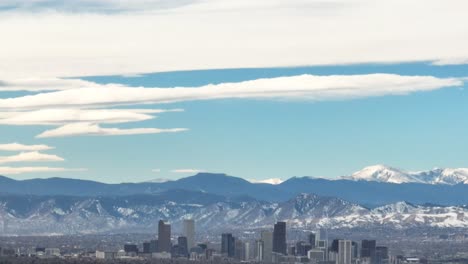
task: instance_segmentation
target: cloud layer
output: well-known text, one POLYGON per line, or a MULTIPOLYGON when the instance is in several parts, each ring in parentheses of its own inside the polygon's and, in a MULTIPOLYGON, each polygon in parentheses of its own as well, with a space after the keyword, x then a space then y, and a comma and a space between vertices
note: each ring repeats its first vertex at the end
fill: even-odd
POLYGON ((57 127, 46 131, 36 136, 39 138, 99 135, 103 136, 172 133, 187 131, 187 128, 132 128, 104 127, 100 124, 115 124, 144 121, 155 118, 154 114, 169 112, 180 112, 182 109, 116 109, 115 107, 126 105, 134 106, 141 105, 163 104, 187 101, 227 99, 309 100, 311 101, 338 100, 390 95, 401 95, 463 85, 463 80, 455 78, 438 78, 431 76, 406 76, 390 74, 341 75, 319 76, 307 75, 261 79, 232 83, 224 83, 199 87, 179 87, 169 88, 129 87, 121 85, 101 85, 93 83, 90 87, 76 88, 71 81, 71 87, 65 87, 61 90, 5 99, 0 99, 0 124, 7 125, 47 125, 57 127))
POLYGON ((32 151, 34 152, 23 152, 19 154, 10 156, 0 156, 0 164, 10 163, 25 162, 43 162, 60 161, 64 161, 64 159, 56 155, 53 155, 41 153, 37 151, 32 151))
POLYGON ((16 143, 0 144, 0 151, 40 151, 53 149, 54 147, 49 146, 41 144, 42 145, 26 145, 18 143, 14 142, 16 143))
POLYGON ((88 123, 71 123, 52 130, 48 130, 38 135, 37 138, 61 137, 76 136, 111 136, 134 135, 149 134, 170 133, 174 133, 181 132, 189 130, 185 128, 160 129, 158 128, 134 128, 130 129, 110 128, 103 128, 96 124, 88 123))
POLYGON ((463 0, 446 1, 442 0, 396 0, 377 3, 373 0, 339 0, 335 1, 313 0, 259 0, 255 1, 239 0, 210 0, 202 1, 168 0, 152 1, 148 0, 124 1, 110 0, 86 1, 32 1, 6 0, 4 6, 17 7, 0 13, 0 31, 8 38, 3 38, 0 53, 0 79, 16 76, 49 78, 114 74, 124 74, 184 70, 311 65, 422 61, 458 61, 462 58, 468 58, 468 38, 466 31, 468 2, 463 0), (120 10, 132 12, 111 12, 120 10))

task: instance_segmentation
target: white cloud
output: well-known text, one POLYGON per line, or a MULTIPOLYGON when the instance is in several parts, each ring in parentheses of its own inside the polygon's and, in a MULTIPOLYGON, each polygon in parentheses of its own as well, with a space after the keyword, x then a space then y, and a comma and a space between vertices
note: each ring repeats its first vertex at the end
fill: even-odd
POLYGON ((459 65, 468 64, 468 58, 464 57, 466 58, 452 58, 440 59, 432 62, 433 65, 441 66, 450 65, 459 65))
POLYGON ((43 162, 60 161, 64 161, 64 159, 56 155, 47 154, 41 153, 37 151, 32 151, 34 152, 23 152, 19 154, 10 156, 0 156, 0 164, 10 163, 23 162, 43 162))
MULTIPOLYGON (((90 5, 91 1, 81 1, 77 4, 55 0, 57 11, 35 12, 4 11, 0 15, 0 31, 3 35, 0 53, 0 71, 3 78, 36 76, 52 78, 112 74, 125 74, 179 70, 311 65, 415 61, 431 61, 468 57, 468 36, 466 32, 468 2, 463 0, 452 0, 449 4, 443 0, 397 0, 387 1, 363 0, 340 0, 336 1, 314 0, 260 0, 256 1, 236 0, 176 1, 161 1, 170 4, 172 8, 164 9, 160 1, 107 1, 101 0, 97 8, 90 5), (127 9, 140 12, 92 13, 99 8, 105 10, 127 9), (62 12, 68 5, 75 12, 62 12)), ((19 0, 15 3, 32 3, 19 0)))
POLYGON ((69 123, 80 122, 103 123, 107 123, 111 124, 116 123, 122 123, 143 121, 155 118, 152 114, 170 112, 177 112, 184 111, 181 109, 40 109, 35 111, 13 112, 8 115, 9 112, 0 113, 0 124, 13 125, 63 125, 69 123), (2 118, 2 113, 5 116, 2 118))
POLYGON ((77 169, 69 168, 45 167, 0 167, 0 175, 13 175, 27 173, 33 173, 54 172, 80 172, 85 171, 88 169, 80 168, 77 169))
POLYGON ((150 128, 133 128, 129 129, 111 128, 105 128, 101 127, 97 124, 89 123, 70 123, 55 129, 48 130, 38 135, 37 138, 63 137, 76 136, 106 136, 129 135, 148 134, 171 133, 182 132, 188 130, 185 128, 172 128, 168 129, 150 128))
POLYGON ((74 0, 70 1, 56 0, 30 0, 26 1, 22 0, 3 0, 0 4, 0 8, 16 9, 16 10, 25 12, 32 11, 36 12, 39 11, 49 11, 54 10, 68 12, 100 12, 105 13, 120 12, 141 11, 151 9, 166 9, 173 8, 191 3, 194 0, 74 0))
POLYGON ((71 89, 90 87, 97 86, 103 86, 92 82, 79 79, 72 79, 50 78, 25 78, 23 79, 4 80, 0 79, 0 91, 29 91, 33 92, 48 91, 71 89))
POLYGON ((196 169, 175 169, 170 171, 172 173, 191 174, 194 174, 202 172, 204 172, 204 170, 196 169))
POLYGON ((161 171, 161 169, 152 169, 152 172, 155 173, 160 173, 161 171))
POLYGON ((44 145, 26 145, 18 143, 10 143, 8 144, 0 144, 0 150, 3 151, 40 151, 53 149, 55 148, 50 146, 44 145))
POLYGON ((16 109, 36 109, 56 107, 62 108, 71 107, 98 107, 120 105, 151 104, 156 103, 170 103, 184 101, 232 98, 280 99, 321 100, 331 100, 357 98, 373 96, 396 95, 405 95, 413 92, 428 91, 448 87, 463 85, 463 80, 454 78, 438 78, 431 76, 404 76, 393 74, 367 74, 365 75, 334 75, 326 76, 304 75, 253 80, 235 83, 224 83, 199 87, 154 88, 130 87, 118 86, 114 87, 86 88, 66 90, 8 99, 0 99, 0 109, 12 111, 16 109))

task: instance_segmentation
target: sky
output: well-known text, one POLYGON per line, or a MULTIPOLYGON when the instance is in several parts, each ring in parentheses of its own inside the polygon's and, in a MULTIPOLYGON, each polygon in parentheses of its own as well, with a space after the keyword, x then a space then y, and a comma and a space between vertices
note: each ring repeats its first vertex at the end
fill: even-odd
POLYGON ((274 178, 286 179, 295 176, 334 177, 349 175, 365 166, 384 164, 407 170, 425 170, 437 167, 467 167, 468 103, 465 86, 468 78, 468 19, 463 12, 468 6, 465 1, 373 1, 367 0, 333 1, 302 0, 282 1, 183 0, 85 1, 6 0, 0 3, 0 29, 5 35, 0 53, 0 174, 16 179, 67 177, 112 183, 145 181, 162 178, 175 179, 203 171, 225 173, 251 180, 274 178))

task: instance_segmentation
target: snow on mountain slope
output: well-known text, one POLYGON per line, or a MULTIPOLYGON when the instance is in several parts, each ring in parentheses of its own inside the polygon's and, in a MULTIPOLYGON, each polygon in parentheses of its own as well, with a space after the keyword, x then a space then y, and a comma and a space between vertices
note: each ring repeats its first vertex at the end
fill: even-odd
POLYGON ((429 171, 409 172, 404 171, 384 165, 376 165, 367 167, 359 171, 354 173, 350 176, 342 177, 345 179, 359 181, 359 180, 383 182, 400 184, 403 183, 414 183, 437 184, 446 184, 450 185, 461 184, 468 184, 468 169, 464 168, 454 169, 441 169, 437 168, 429 171))
POLYGON ((249 181, 252 183, 263 183, 267 184, 276 185, 280 184, 284 181, 282 179, 278 178, 269 178, 271 179, 266 179, 260 180, 250 179, 249 181))
POLYGON ((315 228, 326 227, 331 229, 338 228, 396 228, 400 229, 418 227, 430 228, 435 227, 440 228, 457 227, 468 228, 468 207, 423 206, 400 202, 379 207, 371 210, 364 207, 338 198, 317 196, 313 194, 301 194, 285 202, 278 203, 259 201, 250 198, 234 200, 218 199, 196 202, 201 198, 180 200, 176 201, 168 195, 157 197, 147 195, 107 198, 93 198, 35 197, 35 199, 14 197, 0 197, 0 235, 31 234, 71 234, 121 232, 154 232, 157 228, 157 221, 164 218, 173 224, 174 231, 180 228, 182 219, 193 218, 201 230, 208 230, 215 233, 227 230, 269 228, 277 221, 286 221, 289 227, 298 228, 315 228))

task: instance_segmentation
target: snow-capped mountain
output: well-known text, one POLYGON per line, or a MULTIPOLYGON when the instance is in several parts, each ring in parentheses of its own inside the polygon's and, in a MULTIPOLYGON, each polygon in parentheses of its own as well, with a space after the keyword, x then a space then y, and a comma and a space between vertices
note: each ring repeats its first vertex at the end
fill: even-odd
POLYGON ((284 181, 282 179, 278 178, 271 178, 267 179, 260 180, 252 179, 248 180, 252 183, 263 183, 267 184, 276 185, 280 184, 284 181))
POLYGON ((198 192, 173 191, 156 195, 139 195, 115 197, 88 197, 46 196, 0 196, 0 235, 31 234, 64 234, 124 232, 154 232, 157 228, 156 224, 160 218, 171 222, 176 233, 184 218, 194 218, 200 230, 206 230, 213 233, 229 230, 269 228, 278 220, 286 221, 289 227, 298 228, 317 228, 321 227, 334 228, 375 228, 450 227, 459 227, 468 228, 468 208, 462 207, 422 206, 401 202, 370 209, 338 198, 317 196, 313 194, 301 194, 287 201, 279 203, 259 201, 248 197, 234 199, 198 192))
POLYGON ((383 165, 376 165, 367 167, 349 176, 343 177, 343 179, 370 181, 373 181, 399 184, 404 183, 413 183, 436 184, 446 184, 450 185, 463 184, 468 184, 468 169, 464 168, 456 169, 443 169, 437 168, 427 171, 409 172, 383 165))

